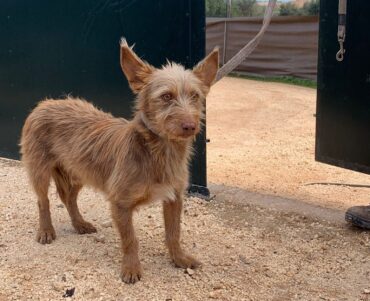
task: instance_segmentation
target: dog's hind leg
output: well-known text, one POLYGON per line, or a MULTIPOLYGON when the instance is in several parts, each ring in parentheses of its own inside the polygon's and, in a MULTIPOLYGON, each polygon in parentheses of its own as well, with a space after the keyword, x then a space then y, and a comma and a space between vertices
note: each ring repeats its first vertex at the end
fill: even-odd
POLYGON ((46 168, 31 168, 29 174, 30 172, 30 180, 33 187, 36 193, 38 199, 39 217, 39 227, 36 238, 37 241, 42 244, 50 244, 54 240, 56 236, 55 231, 52 224, 48 194, 48 190, 50 182, 50 171, 46 168))
POLYGON ((73 182, 67 173, 60 167, 55 167, 53 171, 52 175, 55 182, 58 193, 62 201, 65 205, 70 216, 72 224, 76 231, 80 234, 84 234, 97 232, 96 228, 90 223, 84 220, 79 210, 77 203, 77 198, 78 194, 82 187, 82 185, 73 182))

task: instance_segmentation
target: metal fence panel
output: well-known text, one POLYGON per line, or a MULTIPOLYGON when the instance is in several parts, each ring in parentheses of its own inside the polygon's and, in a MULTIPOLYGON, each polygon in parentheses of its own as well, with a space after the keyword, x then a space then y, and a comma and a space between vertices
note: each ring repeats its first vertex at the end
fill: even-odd
MULTIPOLYGON (((316 79, 317 69, 318 33, 318 17, 315 16, 311 17, 301 16, 295 17, 289 16, 287 17, 273 17, 269 26, 263 38, 260 43, 254 51, 236 70, 250 74, 269 76, 291 76, 309 79, 316 79)), ((261 27, 262 23, 262 18, 233 18, 229 19, 219 18, 207 18, 206 42, 207 52, 210 52, 215 46, 219 46, 221 51, 221 59, 224 55, 224 44, 226 45, 225 63, 257 34, 261 27), (224 31, 226 34, 226 42, 224 43, 224 31)))
POLYGON ((347 2, 347 28, 344 59, 341 63, 336 60, 336 54, 339 49, 337 38, 338 18, 338 1, 326 0, 321 0, 319 62, 317 112, 316 137, 316 159, 322 162, 370 174, 370 144, 369 140, 370 124, 370 58, 369 54, 370 44, 370 1, 353 0, 347 2))

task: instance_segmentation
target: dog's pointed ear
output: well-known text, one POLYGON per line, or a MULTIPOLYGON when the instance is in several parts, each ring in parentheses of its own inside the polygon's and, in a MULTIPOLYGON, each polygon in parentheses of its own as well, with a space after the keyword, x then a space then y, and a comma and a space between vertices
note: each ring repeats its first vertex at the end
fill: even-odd
POLYGON ((216 77, 218 69, 219 63, 219 52, 218 48, 215 48, 209 55, 200 62, 193 68, 193 73, 204 83, 202 84, 206 85, 209 89, 216 77))
POLYGON ((123 37, 120 42, 120 62, 122 70, 126 77, 129 83, 130 87, 135 94, 139 93, 142 88, 147 84, 149 76, 152 74, 155 69, 154 67, 139 58, 132 49, 134 47, 129 47, 125 39, 123 37))

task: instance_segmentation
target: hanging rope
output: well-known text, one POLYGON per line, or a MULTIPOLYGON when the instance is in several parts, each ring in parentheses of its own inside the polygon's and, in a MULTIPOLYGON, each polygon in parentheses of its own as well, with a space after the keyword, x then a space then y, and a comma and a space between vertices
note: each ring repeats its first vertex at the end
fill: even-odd
POLYGON ((343 61, 344 57, 345 50, 344 48, 344 44, 346 33, 346 20, 347 4, 347 0, 339 0, 338 9, 338 32, 337 34, 339 46, 340 48, 336 55, 336 58, 338 62, 339 62, 343 61))
MULTIPOLYGON (((215 83, 221 79, 232 71, 244 61, 253 51, 256 48, 263 36, 270 23, 273 13, 277 0, 269 0, 268 4, 265 11, 262 27, 256 36, 246 45, 234 56, 225 64, 219 69, 216 78, 214 82, 215 83)), ((224 53, 226 50, 224 47, 224 53)))

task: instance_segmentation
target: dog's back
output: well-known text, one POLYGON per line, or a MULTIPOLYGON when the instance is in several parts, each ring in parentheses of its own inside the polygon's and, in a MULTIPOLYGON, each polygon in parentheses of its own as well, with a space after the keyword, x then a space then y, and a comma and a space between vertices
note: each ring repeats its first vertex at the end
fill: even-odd
POLYGON ((116 146, 109 142, 116 135, 122 136, 128 127, 128 121, 121 118, 115 118, 111 115, 95 108, 92 104, 80 99, 67 98, 58 100, 44 100, 31 112, 24 125, 21 138, 21 147, 22 159, 32 179, 37 173, 49 174, 54 167, 61 167, 77 179, 82 178, 86 182, 102 189, 104 184, 102 180, 107 178, 113 167, 112 148, 116 146))

